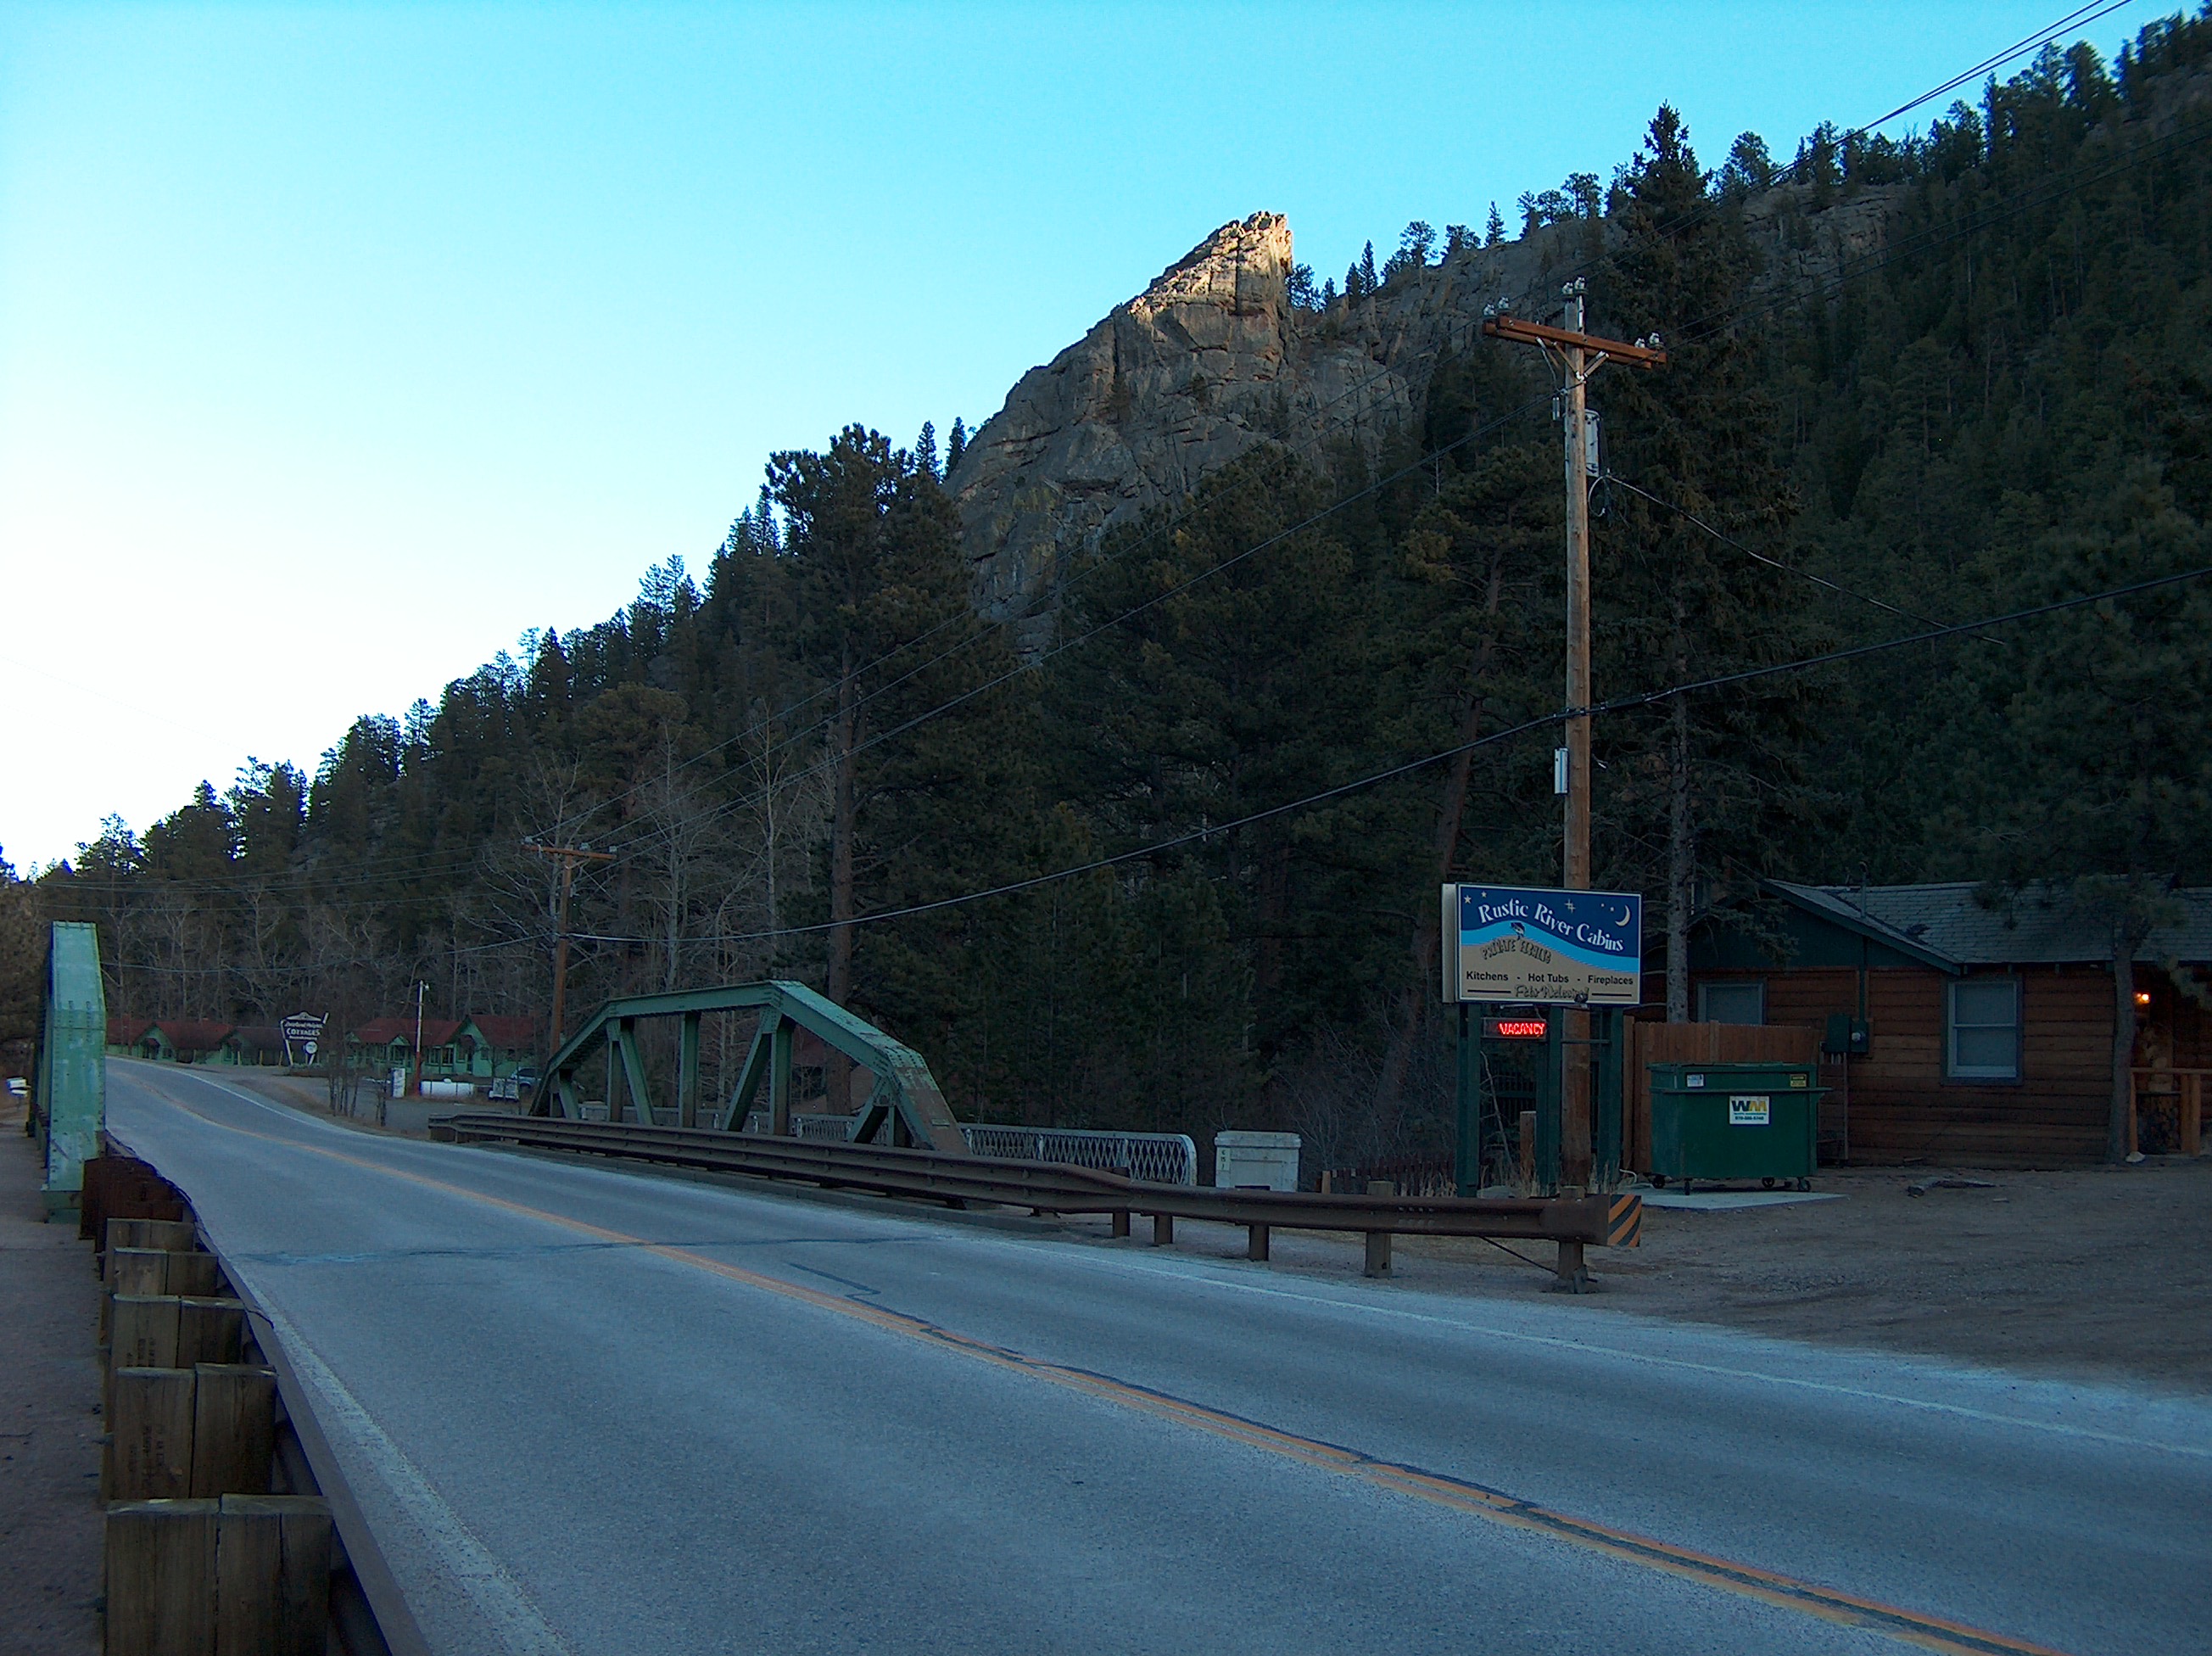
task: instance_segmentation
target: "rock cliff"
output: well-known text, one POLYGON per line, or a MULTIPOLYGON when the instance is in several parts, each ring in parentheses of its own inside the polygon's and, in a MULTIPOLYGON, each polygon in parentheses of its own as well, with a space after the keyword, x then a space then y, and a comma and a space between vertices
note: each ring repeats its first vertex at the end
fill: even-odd
MULTIPOLYGON (((1281 442, 1324 466, 1346 441, 1371 455, 1394 429, 1419 412, 1433 365, 1446 350, 1465 350, 1476 338, 1483 305, 1508 294, 1529 314, 1546 307, 1553 278, 1573 260, 1584 226, 1553 226, 1511 244, 1456 251, 1439 264, 1404 271, 1375 293, 1319 311, 1291 302, 1292 233, 1283 216, 1263 212, 1223 227, 1052 361, 1022 377, 1000 411, 979 429, 946 482, 960 511, 979 606, 1034 646, 1049 631, 1053 581, 1061 561, 1102 532, 1189 492, 1205 475, 1263 441, 1281 442)), ((1773 264, 1796 278, 1879 244, 1881 210, 1870 201, 1834 220, 1814 246, 1790 249, 1773 264)))

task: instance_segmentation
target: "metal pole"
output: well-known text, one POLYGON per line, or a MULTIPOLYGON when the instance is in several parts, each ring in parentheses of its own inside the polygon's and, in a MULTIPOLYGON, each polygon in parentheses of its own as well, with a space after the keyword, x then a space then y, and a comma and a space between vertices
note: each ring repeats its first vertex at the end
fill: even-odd
POLYGON ((1470 1007, 1463 1001, 1457 1003, 1455 1104, 1456 1109, 1455 1184, 1457 1195, 1466 1197, 1478 1193, 1481 1172, 1481 1112, 1474 1067, 1474 1056, 1470 1044, 1470 1007))

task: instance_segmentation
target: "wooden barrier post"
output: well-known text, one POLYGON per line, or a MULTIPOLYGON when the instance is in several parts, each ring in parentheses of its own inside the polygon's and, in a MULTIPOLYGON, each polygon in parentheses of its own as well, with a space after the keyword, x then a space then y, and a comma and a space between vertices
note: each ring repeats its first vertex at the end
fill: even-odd
POLYGON ((1152 1215, 1152 1246, 1170 1245, 1174 1239, 1174 1215, 1164 1213, 1157 1213, 1152 1215))
POLYGON ((1264 1262, 1269 1259, 1270 1245, 1270 1227, 1267 1224, 1254 1222, 1248 1225, 1248 1259, 1257 1262, 1264 1262))
POLYGON ((331 1562, 331 1523, 328 1502, 322 1497, 229 1495, 219 1502, 214 1656, 323 1656, 329 1640, 329 1581, 331 1562))
POLYGON ((191 1495, 202 1497, 265 1494, 269 1491, 276 1437, 276 1390, 274 1371, 258 1365, 203 1364, 197 1366, 191 1458, 191 1495))
MULTIPOLYGON (((1370 1231, 1365 1233, 1365 1254, 1364 1274, 1369 1277, 1389 1276, 1392 1269, 1392 1233, 1370 1231)), ((1369 1180, 1366 1184, 1366 1194, 1370 1196, 1391 1196, 1395 1195, 1395 1182, 1388 1180, 1369 1180)))
POLYGON ((137 1501, 182 1499, 192 1495, 195 1417, 195 1379, 191 1370, 171 1367, 122 1367, 112 1373, 103 1464, 103 1495, 108 1501, 137 1501))
POLYGON ((1130 1234, 1131 1229, 1129 1211, 1126 1209, 1115 1209, 1111 1215, 1111 1235, 1116 1239, 1127 1239, 1130 1234))
POLYGON ((172 1251, 167 1252, 163 1293, 192 1298, 210 1298, 216 1296, 220 1278, 216 1256, 203 1251, 172 1251))
POLYGON ((185 1499, 119 1502, 108 1507, 106 1520, 106 1656, 207 1656, 214 1644, 219 1501, 185 1499))
POLYGON ((174 1368, 179 1367, 177 1358, 180 1301, 171 1296, 114 1296, 106 1383, 103 1388, 103 1408, 112 1417, 112 1374, 119 1368, 174 1368))
POLYGON ((112 1293, 138 1297, 159 1296, 169 1292, 166 1285, 169 1255, 165 1251, 135 1246, 112 1249, 106 1257, 106 1278, 112 1293))
POLYGON ((179 1318, 175 1361, 178 1366, 191 1367, 202 1363, 228 1365, 237 1363, 242 1351, 245 1327, 243 1302, 228 1298, 181 1298, 178 1300, 179 1318))

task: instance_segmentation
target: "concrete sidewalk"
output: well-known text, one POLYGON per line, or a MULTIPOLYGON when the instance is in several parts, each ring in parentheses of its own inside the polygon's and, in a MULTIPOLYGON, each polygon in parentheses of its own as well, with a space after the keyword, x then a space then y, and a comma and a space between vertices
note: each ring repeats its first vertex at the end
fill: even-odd
POLYGON ((102 1509, 98 1499, 99 1379, 95 1349, 98 1285, 90 1245, 78 1240, 73 1214, 66 1222, 44 1223, 38 1148, 23 1132, 24 1108, 19 1101, 0 1099, 0 1656, 41 1656, 100 1651, 101 1640, 95 1600, 101 1589, 102 1509))

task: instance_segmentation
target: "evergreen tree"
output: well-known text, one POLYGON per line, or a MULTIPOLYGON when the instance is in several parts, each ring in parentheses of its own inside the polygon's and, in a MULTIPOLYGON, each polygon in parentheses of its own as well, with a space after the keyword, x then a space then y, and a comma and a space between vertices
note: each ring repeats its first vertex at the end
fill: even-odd
MULTIPOLYGON (((1613 466, 1642 493, 1620 493, 1593 531, 1594 667, 1599 699, 1808 654, 1821 639, 1807 624, 1803 594, 1782 584, 1788 578, 1717 538, 1772 547, 1794 511, 1771 407, 1762 394, 1760 342, 1755 332, 1720 322, 1750 295, 1757 265, 1739 217, 1702 211, 1707 185, 1678 114, 1662 106, 1626 178, 1619 246, 1595 287, 1620 335, 1665 332, 1671 361, 1654 373, 1614 370, 1598 383, 1613 466)), ((1595 793, 1594 856, 1613 881, 1664 893, 1669 1020, 1688 1018, 1686 947, 1690 928, 1704 906, 1753 899, 1777 854, 1808 821, 1813 801, 1802 764, 1813 685, 1799 676, 1738 687, 1724 697, 1677 696, 1656 714, 1611 715, 1594 730, 1595 761, 1607 768, 1595 793)))

